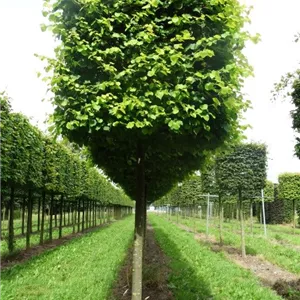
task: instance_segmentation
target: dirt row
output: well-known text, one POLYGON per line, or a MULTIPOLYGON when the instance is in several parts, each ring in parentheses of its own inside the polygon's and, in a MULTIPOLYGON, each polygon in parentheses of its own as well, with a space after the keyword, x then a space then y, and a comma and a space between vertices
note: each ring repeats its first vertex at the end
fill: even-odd
POLYGON ((229 260, 244 268, 249 270, 257 276, 260 280, 262 284, 271 288, 284 298, 292 300, 299 300, 300 286, 300 278, 296 275, 285 270, 267 261, 260 256, 251 255, 247 255, 246 258, 242 258, 241 251, 240 249, 230 246, 226 245, 222 245, 211 235, 207 238, 205 234, 201 233, 194 233, 193 229, 185 225, 179 224, 172 222, 173 224, 186 231, 193 233, 196 240, 211 247, 211 250, 215 252, 223 252, 229 260), (297 291, 297 295, 293 295, 290 290, 297 291))
MULTIPOLYGON (((156 242, 154 236, 154 232, 152 226, 148 223, 147 228, 144 254, 143 277, 143 300, 173 300, 174 297, 168 287, 168 277, 171 271, 167 266, 168 264, 168 259, 156 242)), ((131 247, 124 264, 121 269, 118 278, 114 287, 111 300, 131 300, 131 281, 132 259, 133 250, 131 247)))

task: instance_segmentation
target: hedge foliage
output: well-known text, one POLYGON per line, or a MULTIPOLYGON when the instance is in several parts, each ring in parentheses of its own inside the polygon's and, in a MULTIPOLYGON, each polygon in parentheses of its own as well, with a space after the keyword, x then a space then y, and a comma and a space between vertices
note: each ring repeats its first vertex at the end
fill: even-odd
POLYGON ((230 195, 237 195, 239 189, 243 191, 244 199, 248 200, 252 197, 256 197, 260 195, 260 191, 265 187, 267 154, 265 145, 257 144, 242 144, 234 147, 231 152, 219 156, 216 161, 216 179, 219 190, 220 193, 230 195))
POLYGON ((4 93, 0 93, 1 107, 1 181, 4 192, 9 187, 14 187, 23 190, 41 191, 43 190, 49 193, 65 195, 70 200, 81 197, 91 200, 99 201, 104 204, 114 204, 127 205, 131 206, 132 202, 121 189, 117 189, 94 167, 89 167, 87 161, 80 158, 79 154, 72 153, 70 149, 58 142, 42 134, 36 127, 32 126, 27 118, 21 114, 12 112, 8 96, 4 93))

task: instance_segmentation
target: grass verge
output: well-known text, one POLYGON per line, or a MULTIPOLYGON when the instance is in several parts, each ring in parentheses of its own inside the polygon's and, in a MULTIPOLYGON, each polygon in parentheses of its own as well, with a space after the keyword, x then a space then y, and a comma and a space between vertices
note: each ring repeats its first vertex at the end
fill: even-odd
POLYGON ((271 290, 262 286, 254 275, 231 262, 227 260, 223 253, 214 253, 206 246, 200 244, 194 239, 193 234, 184 231, 160 217, 151 214, 149 218, 154 228, 155 237, 161 248, 170 259, 170 267, 172 271, 169 281, 169 286, 172 290, 176 299, 181 300, 213 299, 216 300, 263 300, 282 299, 271 290))
POLYGON ((16 265, 9 269, 4 270, 1 274, 1 298, 6 300, 19 299, 58 299, 62 300, 67 299, 108 299, 111 289, 116 278, 120 267, 126 255, 129 246, 132 242, 133 236, 133 216, 127 218, 114 223, 107 227, 87 234, 53 250, 48 251, 39 256, 33 258, 21 265, 16 265))
MULTIPOLYGON (((300 274, 300 254, 299 250, 293 249, 289 247, 285 246, 281 244, 274 244, 271 239, 266 239, 264 236, 258 235, 259 236, 247 234, 246 237, 246 253, 253 255, 260 255, 264 258, 272 263, 277 265, 282 268, 295 274, 300 274)), ((240 234, 236 230, 232 232, 224 229, 223 234, 224 244, 233 246, 239 249, 240 245, 240 234)), ((196 230, 199 232, 205 233, 205 220, 201 220, 192 218, 186 219, 179 217, 179 222, 193 229, 196 223, 196 230)), ((214 235, 217 240, 219 237, 219 230, 214 226, 210 226, 209 231, 209 235, 214 235)), ((176 222, 176 217, 171 217, 172 221, 176 222)))

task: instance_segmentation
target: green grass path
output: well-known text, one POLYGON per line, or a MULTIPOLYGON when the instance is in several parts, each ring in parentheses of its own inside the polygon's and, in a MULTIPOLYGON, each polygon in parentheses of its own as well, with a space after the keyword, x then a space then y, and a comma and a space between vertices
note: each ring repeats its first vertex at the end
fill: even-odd
POLYGON ((132 216, 109 225, 109 226, 87 234, 53 250, 50 250, 39 256, 35 257, 23 264, 15 266, 1 272, 1 299, 6 300, 36 299, 59 300, 67 299, 69 300, 76 299, 103 300, 108 299, 112 286, 117 277, 119 269, 126 255, 129 246, 132 242, 133 238, 133 222, 134 218, 132 216))
POLYGON ((180 300, 215 299, 213 300, 265 300, 282 299, 268 288, 262 286, 259 281, 254 275, 231 262, 221 253, 212 252, 208 247, 200 244, 195 240, 193 234, 184 231, 162 218, 153 214, 149 214, 150 221, 154 228, 155 237, 163 251, 170 259, 170 265, 172 272, 169 281, 169 285, 175 295, 175 299, 180 300))
MULTIPOLYGON (((282 268, 297 275, 300 275, 300 254, 299 250, 293 249, 280 244, 274 244, 271 239, 267 239, 260 235, 254 235, 252 236, 248 234, 245 239, 246 239, 246 253, 255 255, 259 254, 262 255, 264 258, 272 263, 277 265, 282 268)), ((227 230, 224 230, 223 233, 224 244, 231 245, 237 248, 240 248, 240 235, 237 231, 231 232, 227 230)), ((196 230, 199 232, 205 233, 205 220, 193 219, 191 218, 187 219, 179 218, 179 223, 186 225, 191 228, 194 228, 194 224, 196 224, 196 230)), ((209 234, 214 236, 218 241, 219 235, 219 231, 215 226, 210 226, 209 230, 209 234)), ((171 217, 172 221, 176 222, 176 217, 171 217)))

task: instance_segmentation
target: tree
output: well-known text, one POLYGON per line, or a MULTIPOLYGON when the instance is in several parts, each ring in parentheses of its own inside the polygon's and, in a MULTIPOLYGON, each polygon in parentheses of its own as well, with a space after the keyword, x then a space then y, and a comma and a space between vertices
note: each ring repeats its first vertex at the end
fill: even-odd
POLYGON ((266 148, 264 145, 256 144, 241 144, 233 148, 232 151, 223 155, 218 157, 216 161, 216 177, 220 195, 238 195, 239 214, 241 229, 241 244, 242 256, 245 257, 246 255, 245 239, 243 218, 244 210, 244 201, 256 195, 264 188, 266 177, 266 163, 267 159, 266 152, 266 148))
POLYGON ((281 199, 294 202, 293 203, 293 210, 292 214, 293 218, 293 222, 294 234, 295 232, 296 223, 297 209, 297 201, 299 201, 300 197, 300 173, 284 173, 279 175, 278 180, 279 183, 278 188, 279 195, 277 196, 281 199))
POLYGON ((177 1, 144 0, 138 1, 129 0, 103 1, 97 0, 55 1, 52 6, 46 0, 44 14, 48 16, 53 33, 61 42, 56 51, 56 57, 48 60, 48 70, 53 71, 50 82, 55 108, 53 119, 58 133, 68 137, 71 141, 88 147, 96 164, 100 166, 113 181, 119 183, 130 197, 136 200, 136 214, 133 286, 133 299, 141 299, 141 278, 142 252, 146 215, 146 201, 151 202, 161 197, 193 170, 198 170, 205 158, 205 151, 213 150, 228 140, 236 139, 240 133, 239 118, 241 113, 249 104, 243 100, 240 90, 243 84, 243 77, 249 75, 251 71, 241 51, 250 35, 242 29, 248 19, 246 10, 235 0, 220 0, 199 2, 195 0, 177 1))

